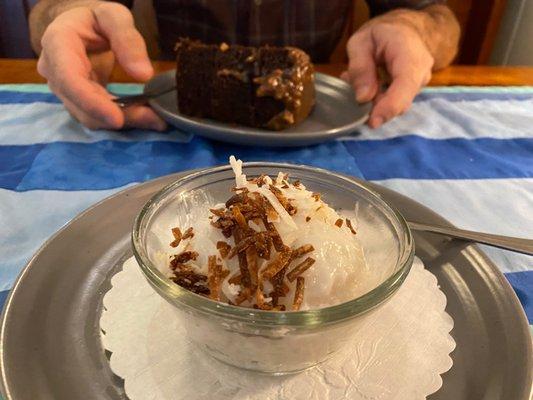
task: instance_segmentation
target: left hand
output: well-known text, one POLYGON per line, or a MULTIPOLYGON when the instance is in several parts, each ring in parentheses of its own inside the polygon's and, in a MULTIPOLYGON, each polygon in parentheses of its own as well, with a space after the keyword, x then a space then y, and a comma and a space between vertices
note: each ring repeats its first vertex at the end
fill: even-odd
POLYGON ((434 61, 433 57, 417 30, 406 22, 411 11, 406 10, 398 11, 402 13, 401 18, 395 18, 393 13, 372 19, 360 28, 349 40, 347 44, 347 51, 349 59, 348 69, 340 76, 352 85, 356 93, 357 102, 365 102, 373 100, 374 104, 368 123, 371 128, 377 128, 392 118, 405 112, 410 106, 414 98, 421 88, 429 82, 434 61), (385 92, 380 93, 380 84, 377 71, 378 66, 384 66, 391 77, 391 84, 385 92))

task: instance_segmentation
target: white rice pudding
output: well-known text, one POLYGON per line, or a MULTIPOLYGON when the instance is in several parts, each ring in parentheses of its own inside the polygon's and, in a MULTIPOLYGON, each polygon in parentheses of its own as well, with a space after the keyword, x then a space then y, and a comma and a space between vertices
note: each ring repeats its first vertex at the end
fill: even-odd
MULTIPOLYGON (((237 189, 247 189, 249 193, 259 193, 267 199, 277 213, 277 217, 269 220, 277 230, 284 244, 294 249, 304 245, 311 244, 315 250, 305 255, 314 259, 315 263, 300 275, 305 278, 305 290, 300 310, 307 310, 323 308, 351 300, 367 292, 369 288, 365 282, 369 274, 362 248, 357 238, 348 225, 345 218, 349 216, 353 227, 357 230, 354 210, 348 210, 340 214, 329 206, 301 183, 296 186, 287 180, 281 171, 275 180, 265 177, 265 185, 259 186, 255 183, 248 181, 242 171, 242 161, 235 159, 232 155, 230 162, 235 174, 235 185, 237 189), (278 188, 298 211, 291 216, 269 188, 270 184, 278 188), (340 218, 343 222, 340 227, 335 224, 340 218)), ((225 204, 206 204, 194 207, 192 211, 184 216, 177 215, 178 223, 182 230, 192 226, 194 231, 192 238, 181 241, 178 247, 173 248, 168 245, 168 252, 157 256, 160 269, 169 276, 173 274, 167 262, 171 257, 184 251, 190 250, 198 252, 198 258, 190 263, 197 273, 208 275, 208 256, 217 255, 219 264, 229 271, 221 286, 221 300, 234 302, 240 291, 240 285, 229 283, 229 279, 239 273, 238 257, 221 259, 216 243, 223 240, 234 247, 234 237, 225 238, 220 229, 215 228, 211 223, 217 219, 209 210, 215 208, 225 208, 225 204)), ((279 304, 284 304, 289 311, 293 301, 296 283, 285 280, 291 291, 279 300, 279 304)), ((277 254, 273 248, 270 260, 258 259, 259 275, 277 254)), ((170 229, 158 231, 161 241, 170 243, 173 239, 170 229)), ((250 221, 248 226, 257 231, 264 231, 265 227, 250 221)), ((271 291, 272 285, 265 279, 264 284, 264 296, 271 291)), ((299 260, 293 262, 288 270, 298 264, 299 260)), ((241 306, 252 306, 246 300, 241 306)), ((228 187, 228 197, 231 195, 228 187)))

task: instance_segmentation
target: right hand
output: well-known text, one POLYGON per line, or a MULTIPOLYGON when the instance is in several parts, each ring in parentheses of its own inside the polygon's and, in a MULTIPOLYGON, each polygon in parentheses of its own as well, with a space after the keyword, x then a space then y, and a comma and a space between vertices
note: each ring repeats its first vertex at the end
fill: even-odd
POLYGON ((143 82, 151 78, 153 69, 147 54, 145 42, 139 32, 135 29, 132 15, 126 7, 116 3, 100 2, 91 7, 83 7, 73 8, 59 15, 47 28, 41 40, 42 48, 37 67, 39 73, 47 79, 49 87, 63 102, 68 111, 81 123, 91 129, 118 129, 134 127, 161 131, 166 128, 166 123, 147 106, 135 105, 122 109, 112 102, 113 97, 105 88, 115 62, 115 58, 129 76, 143 82))

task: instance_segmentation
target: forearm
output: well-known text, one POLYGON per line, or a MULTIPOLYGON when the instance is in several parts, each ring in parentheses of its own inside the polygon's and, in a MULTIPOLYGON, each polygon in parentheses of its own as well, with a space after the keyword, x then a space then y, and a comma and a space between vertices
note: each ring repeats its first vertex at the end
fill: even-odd
POLYGON ((41 51, 41 39, 48 25, 59 15, 68 10, 78 7, 87 6, 92 7, 101 2, 100 0, 40 0, 31 10, 29 18, 29 23, 31 43, 35 52, 39 54, 41 51))
POLYGON ((420 36, 426 45, 434 60, 433 70, 441 69, 449 65, 453 60, 457 53, 460 34, 460 27, 458 22, 452 11, 447 6, 441 5, 432 5, 420 10, 416 10, 400 9, 391 11, 374 19, 384 22, 389 21, 392 23, 401 23, 415 30, 420 36))

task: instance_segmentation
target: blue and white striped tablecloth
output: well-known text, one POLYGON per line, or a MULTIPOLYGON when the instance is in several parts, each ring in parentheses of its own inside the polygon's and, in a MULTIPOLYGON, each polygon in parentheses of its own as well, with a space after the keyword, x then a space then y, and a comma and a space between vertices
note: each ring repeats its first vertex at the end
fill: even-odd
MULTIPOLYGON (((244 160, 283 161, 313 165, 365 178, 402 193, 429 207, 461 228, 533 238, 533 87, 513 88, 429 88, 420 94, 409 112, 375 131, 363 128, 361 134, 316 146, 286 149, 251 148, 217 143, 172 130, 164 134, 135 130, 127 132, 89 131, 75 122, 44 85, 0 85, 0 286, 2 303, 22 267, 45 240, 73 217, 92 204, 130 185, 177 171, 226 163, 229 155, 234 154, 244 160)), ((533 320, 533 258, 485 247, 486 252, 505 274, 520 298, 531 324, 533 320)), ((139 85, 111 85, 116 93, 133 93, 141 90, 139 85)))

